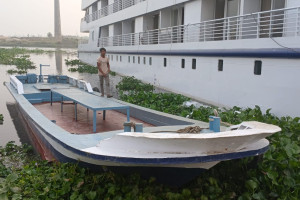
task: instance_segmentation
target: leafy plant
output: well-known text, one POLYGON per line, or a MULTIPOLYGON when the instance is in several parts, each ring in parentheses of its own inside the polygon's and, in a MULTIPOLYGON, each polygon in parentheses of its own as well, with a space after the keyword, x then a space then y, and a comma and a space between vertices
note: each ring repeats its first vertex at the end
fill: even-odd
POLYGON ((110 75, 112 76, 116 76, 118 74, 116 72, 112 71, 110 71, 110 75))
POLYGON ((172 114, 180 115, 183 116, 191 112, 191 108, 186 109, 186 108, 181 105, 185 102, 189 100, 189 98, 187 98, 181 95, 169 93, 162 93, 146 92, 141 91, 137 92, 132 92, 126 95, 124 94, 120 95, 121 100, 134 104, 149 108, 151 109, 160 111, 172 114))
POLYGON ((43 50, 35 49, 36 50, 31 50, 20 48, 14 48, 8 49, 4 48, 0 48, 0 64, 7 65, 12 65, 16 66, 16 69, 9 70, 7 71, 9 74, 13 74, 17 73, 19 74, 28 73, 26 72, 30 69, 35 69, 36 67, 32 61, 30 60, 30 56, 27 54, 32 53, 39 54, 44 52, 43 50))
POLYGON ((73 72, 85 73, 94 74, 98 74, 98 70, 97 67, 96 67, 89 65, 86 64, 77 59, 71 60, 66 59, 65 62, 67 66, 73 66, 73 67, 68 69, 68 71, 73 72), (77 67, 74 67, 75 66, 77 67))
POLYGON ((139 80, 134 77, 123 77, 122 81, 118 83, 117 87, 116 85, 117 90, 121 93, 128 92, 134 93, 141 92, 152 92, 154 91, 154 87, 152 85, 143 83, 143 82, 139 80))
MULTIPOLYGON (((98 74, 98 68, 87 64, 77 59, 65 59, 65 62, 67 66, 73 66, 67 70, 73 72, 85 73, 94 74, 98 74)), ((110 74, 112 76, 116 76, 116 72, 111 71, 110 74)))
POLYGON ((87 65, 84 65, 77 68, 69 68, 68 71, 72 72, 87 73, 92 74, 96 74, 98 73, 98 69, 95 67, 87 65))
POLYGON ((68 66, 78 66, 83 65, 85 64, 78 59, 71 59, 73 60, 69 59, 65 59, 65 64, 68 66))

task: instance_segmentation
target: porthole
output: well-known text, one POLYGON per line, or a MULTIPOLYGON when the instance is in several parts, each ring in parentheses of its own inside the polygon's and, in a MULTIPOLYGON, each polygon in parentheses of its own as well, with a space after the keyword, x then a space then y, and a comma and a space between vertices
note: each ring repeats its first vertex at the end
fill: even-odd
POLYGON ((218 62, 218 71, 223 71, 223 60, 221 58, 218 62))
POLYGON ((262 61, 260 61, 256 60, 254 66, 254 74, 257 75, 261 75, 262 71, 262 61))
POLYGON ((185 67, 185 59, 181 59, 181 68, 184 69, 185 67))
POLYGON ((192 59, 192 69, 194 69, 195 71, 196 67, 196 59, 192 59))

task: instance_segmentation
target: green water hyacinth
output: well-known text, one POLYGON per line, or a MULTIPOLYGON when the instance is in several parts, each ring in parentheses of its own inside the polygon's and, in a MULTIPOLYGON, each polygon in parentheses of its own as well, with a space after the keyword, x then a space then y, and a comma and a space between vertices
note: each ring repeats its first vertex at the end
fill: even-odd
POLYGON ((0 64, 5 65, 12 65, 16 67, 16 69, 11 69, 7 71, 10 74, 25 74, 30 69, 35 69, 36 67, 32 61, 31 62, 30 57, 28 54, 32 53, 39 54, 40 54, 44 51, 42 50, 37 50, 39 49, 33 50, 32 50, 21 48, 12 48, 8 49, 4 48, 0 48, 0 64))
POLYGON ((72 72, 86 73, 93 74, 98 74, 98 70, 97 67, 92 66, 84 63, 77 59, 69 60, 70 59, 65 59, 65 64, 68 66, 73 66, 67 70, 69 71, 72 72))
MULTIPOLYGON (((89 65, 80 61, 81 60, 75 59, 65 59, 65 64, 68 66, 73 66, 68 69, 69 72, 90 73, 88 74, 98 74, 98 68, 94 66, 89 65)), ((111 71, 110 74, 112 76, 116 76, 116 72, 111 71)))

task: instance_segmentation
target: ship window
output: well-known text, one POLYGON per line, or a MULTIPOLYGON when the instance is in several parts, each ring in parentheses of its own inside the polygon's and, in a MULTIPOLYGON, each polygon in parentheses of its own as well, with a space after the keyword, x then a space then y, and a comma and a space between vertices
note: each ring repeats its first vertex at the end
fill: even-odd
POLYGON ((221 58, 218 62, 218 71, 223 71, 223 60, 221 58))
POLYGON ((185 67, 185 59, 182 59, 181 62, 181 68, 184 69, 185 67))
POLYGON ((167 58, 164 58, 164 67, 168 66, 167 65, 167 58))
POLYGON ((111 55, 111 59, 113 62, 113 55, 111 55))
POLYGON ((152 65, 152 57, 149 57, 149 65, 152 65))
POLYGON ((256 60, 254 66, 254 74, 257 75, 261 75, 262 69, 262 61, 260 61, 256 60))
POLYGON ((128 63, 130 63, 130 56, 128 56, 128 63))
POLYGON ((196 69, 196 59, 192 59, 192 69, 196 69))
POLYGON ((116 61, 118 61, 118 54, 116 57, 116 61))
POLYGON ((140 64, 140 56, 138 56, 138 64, 140 64))
POLYGON ((146 57, 143 57, 143 63, 145 66, 146 62, 146 57))
POLYGON ((122 62, 122 56, 120 56, 120 62, 122 62))
POLYGON ((135 63, 135 56, 133 56, 133 63, 135 63))

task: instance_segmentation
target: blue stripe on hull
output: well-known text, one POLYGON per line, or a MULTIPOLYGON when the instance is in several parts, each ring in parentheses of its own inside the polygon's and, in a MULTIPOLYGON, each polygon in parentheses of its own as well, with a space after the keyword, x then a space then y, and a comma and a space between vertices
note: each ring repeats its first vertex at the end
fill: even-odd
MULTIPOLYGON (((163 51, 157 50, 159 51, 148 51, 144 50, 134 51, 109 51, 110 54, 118 54, 141 55, 147 55, 152 56, 150 55, 156 56, 154 55, 161 56, 188 56, 211 57, 237 57, 260 58, 289 58, 300 59, 300 49, 280 48, 282 49, 275 48, 271 48, 273 49, 235 49, 231 50, 226 49, 210 50, 182 50, 178 51, 176 50, 166 51, 168 50, 163 51)), ((78 53, 97 53, 99 52, 91 51, 81 51, 78 53)))
POLYGON ((191 181, 202 173, 208 170, 205 169, 197 168, 180 168, 158 167, 121 167, 105 166, 105 168, 101 166, 75 160, 65 156, 59 152, 55 150, 51 145, 49 150, 50 150, 58 161, 66 163, 76 163, 79 167, 87 168, 94 172, 102 172, 111 171, 115 173, 125 175, 129 175, 137 173, 141 175, 142 178, 148 179, 154 176, 159 183, 166 184, 174 186, 178 186, 182 185, 191 181))
POLYGON ((202 173, 208 170, 205 169, 197 168, 186 168, 152 167, 118 167, 106 166, 105 168, 101 166, 79 161, 74 160, 65 156, 51 147, 50 149, 58 161, 68 163, 76 163, 79 167, 87 168, 94 172, 102 172, 111 171, 118 174, 127 175, 136 174, 140 174, 142 178, 148 179, 154 176, 159 183, 177 186, 187 183, 191 181, 202 173))

